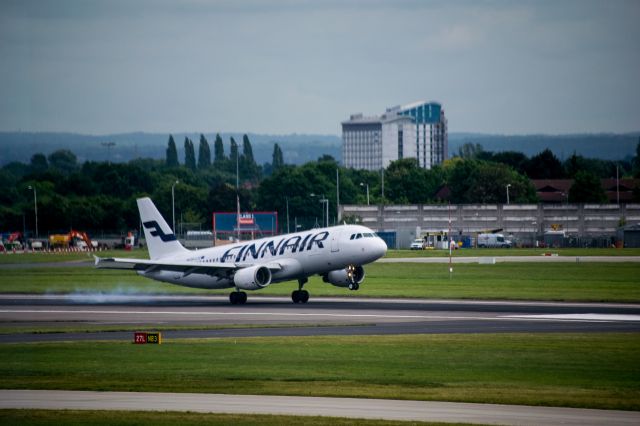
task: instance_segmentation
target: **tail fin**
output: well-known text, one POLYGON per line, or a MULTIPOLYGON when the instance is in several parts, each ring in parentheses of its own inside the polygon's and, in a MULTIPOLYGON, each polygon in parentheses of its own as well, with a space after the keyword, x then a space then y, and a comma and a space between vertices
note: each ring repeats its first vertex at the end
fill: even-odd
POLYGON ((188 251, 180 243, 150 198, 139 198, 137 202, 148 248, 150 259, 155 260, 169 255, 182 253, 188 251))

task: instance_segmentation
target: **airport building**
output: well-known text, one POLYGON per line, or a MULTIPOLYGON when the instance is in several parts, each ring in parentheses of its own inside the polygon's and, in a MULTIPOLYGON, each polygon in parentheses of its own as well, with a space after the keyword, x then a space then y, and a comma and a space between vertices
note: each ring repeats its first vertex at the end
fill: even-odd
POLYGON ((342 122, 343 152, 343 162, 346 167, 370 170, 378 170, 386 167, 393 161, 404 158, 416 158, 420 166, 427 169, 443 162, 448 156, 447 122, 441 104, 434 102, 417 102, 409 105, 388 108, 385 113, 380 116, 366 117, 361 114, 353 114, 348 121, 342 122))

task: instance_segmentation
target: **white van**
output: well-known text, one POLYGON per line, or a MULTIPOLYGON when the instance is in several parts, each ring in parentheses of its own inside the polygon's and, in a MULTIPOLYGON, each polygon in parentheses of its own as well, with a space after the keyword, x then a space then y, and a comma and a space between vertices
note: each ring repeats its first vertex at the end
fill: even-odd
POLYGON ((500 248, 512 248, 512 241, 505 239, 504 234, 490 234, 484 233, 479 235, 478 233, 477 244, 479 248, 489 247, 500 248))

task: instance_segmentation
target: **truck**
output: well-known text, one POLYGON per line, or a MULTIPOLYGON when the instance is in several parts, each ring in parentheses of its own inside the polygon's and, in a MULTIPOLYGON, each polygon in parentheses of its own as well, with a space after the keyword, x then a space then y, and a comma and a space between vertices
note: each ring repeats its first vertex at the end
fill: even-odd
POLYGON ((482 233, 478 235, 477 240, 477 244, 479 248, 491 247, 494 248, 512 248, 512 241, 505 239, 504 234, 494 233, 482 233))
POLYGON ((53 234, 49 236, 49 246, 52 248, 63 248, 76 247, 83 250, 90 248, 97 248, 97 243, 91 240, 85 232, 80 232, 72 229, 68 234, 53 234))

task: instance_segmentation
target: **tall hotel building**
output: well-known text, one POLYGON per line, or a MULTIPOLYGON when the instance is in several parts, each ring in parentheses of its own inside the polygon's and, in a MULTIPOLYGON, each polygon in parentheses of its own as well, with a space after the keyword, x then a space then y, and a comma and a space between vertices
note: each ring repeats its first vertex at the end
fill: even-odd
POLYGON ((412 104, 389 108, 382 116, 365 117, 361 114, 353 114, 348 121, 342 122, 343 152, 344 166, 357 169, 378 170, 386 167, 394 160, 405 158, 417 158, 419 165, 429 170, 432 166, 442 163, 448 156, 447 122, 441 104, 434 102, 417 102, 412 104))

